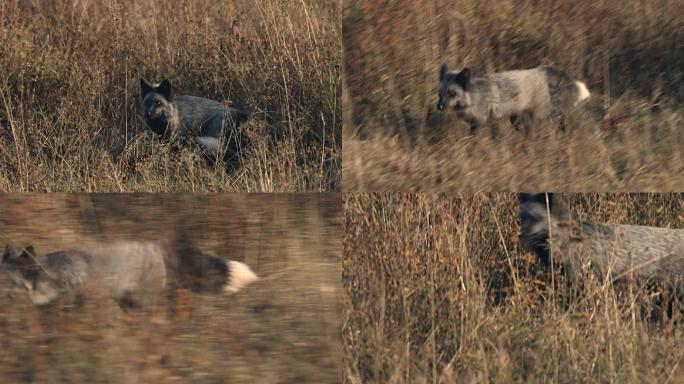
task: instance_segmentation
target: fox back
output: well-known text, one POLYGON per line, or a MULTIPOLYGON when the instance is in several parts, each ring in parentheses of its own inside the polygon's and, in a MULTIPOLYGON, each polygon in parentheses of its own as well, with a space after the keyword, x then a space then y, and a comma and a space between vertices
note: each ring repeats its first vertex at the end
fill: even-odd
POLYGON ((631 276, 645 278, 662 277, 666 276, 680 279, 684 277, 684 230, 635 225, 588 223, 573 219, 565 208, 558 203, 551 194, 519 194, 521 228, 523 245, 548 262, 550 255, 561 262, 571 274, 584 270, 591 270, 600 280, 609 277, 613 280, 631 276), (545 203, 548 195, 550 206, 545 203))

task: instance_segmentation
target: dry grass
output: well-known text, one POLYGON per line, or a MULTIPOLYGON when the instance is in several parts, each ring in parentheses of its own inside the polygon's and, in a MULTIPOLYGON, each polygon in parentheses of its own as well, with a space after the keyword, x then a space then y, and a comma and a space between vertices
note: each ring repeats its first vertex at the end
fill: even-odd
MULTIPOLYGON (((551 279, 549 270, 520 248, 517 198, 509 192, 452 196, 433 194, 348 194, 345 199, 346 221, 343 264, 343 285, 345 293, 345 323, 343 328, 344 368, 347 382, 417 383, 478 382, 683 382, 681 312, 670 318, 660 316, 656 296, 648 296, 649 291, 633 284, 613 287, 588 284, 573 294, 558 273, 551 279)), ((569 194, 561 196, 575 216, 587 221, 636 224, 684 228, 684 198, 679 194, 569 194)))
POLYGON ((0 195, 5 216, 0 221, 0 242, 34 243, 39 254, 91 242, 120 239, 156 240, 169 238, 175 230, 184 230, 203 249, 246 263, 263 279, 233 296, 187 295, 174 314, 161 310, 149 317, 144 313, 126 316, 112 300, 88 300, 81 309, 43 312, 29 304, 27 295, 7 288, 11 285, 3 275, 0 296, 0 381, 6 383, 30 382, 147 383, 170 382, 214 383, 225 382, 262 382, 267 383, 338 382, 340 377, 341 347, 340 337, 341 317, 341 198, 339 194, 313 195, 85 195, 0 195))
POLYGON ((684 117, 681 107, 684 96, 684 71, 678 63, 684 62, 684 20, 680 16, 680 2, 671 0, 653 2, 627 1, 494 0, 477 2, 458 0, 376 2, 364 0, 348 0, 343 9, 343 36, 345 75, 343 96, 344 120, 344 189, 348 191, 487 191, 498 190, 647 191, 675 191, 684 188, 683 179, 674 177, 684 172, 684 117), (445 61, 451 68, 470 67, 475 75, 496 71, 550 64, 566 69, 572 76, 586 82, 594 97, 586 104, 569 115, 568 134, 563 135, 553 122, 543 122, 534 128, 531 140, 514 131, 508 122, 501 123, 499 140, 491 140, 488 126, 469 138, 467 126, 454 116, 436 110, 439 66, 445 61))
POLYGON ((181 0, 166 3, 151 0, 61 1, 8 0, 0 3, 0 153, 0 191, 332 191, 341 189, 341 110, 339 93, 341 41, 338 4, 333 1, 311 1, 285 2, 273 0, 239 1, 181 0), (234 172, 206 167, 197 149, 187 148, 177 154, 158 141, 154 134, 145 130, 140 117, 139 80, 141 76, 156 81, 169 77, 178 93, 202 96, 246 109, 253 117, 241 128, 253 144, 244 150, 242 167, 234 172))

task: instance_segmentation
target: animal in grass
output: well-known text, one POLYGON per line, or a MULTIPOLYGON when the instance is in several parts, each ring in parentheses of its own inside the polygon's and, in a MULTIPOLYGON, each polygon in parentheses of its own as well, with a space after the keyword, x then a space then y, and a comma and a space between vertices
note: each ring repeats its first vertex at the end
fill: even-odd
POLYGON ((52 252, 38 258, 32 246, 19 248, 9 245, 5 248, 0 269, 9 275, 17 287, 25 291, 33 304, 43 306, 51 303, 68 293, 74 293, 83 288, 89 287, 114 299, 123 309, 140 308, 159 298, 159 294, 170 293, 175 288, 183 288, 198 292, 229 294, 237 292, 258 279, 257 275, 244 263, 225 259, 205 253, 191 246, 174 247, 155 242, 120 241, 102 245, 52 252))
POLYGON ((592 273, 602 282, 608 280, 616 281, 625 278, 661 279, 680 280, 684 275, 684 229, 674 229, 648 226, 581 222, 573 218, 552 193, 520 193, 519 198, 521 228, 522 232, 521 239, 524 247, 534 252, 544 263, 549 263, 552 255, 554 261, 560 262, 572 279, 586 272, 592 273))
MULTIPOLYGON (((518 131, 523 126, 528 136, 532 120, 561 117, 561 129, 564 130, 563 113, 590 97, 590 93, 583 82, 572 79, 566 72, 551 66, 542 66, 530 69, 509 71, 485 74, 481 77, 472 77, 469 68, 458 71, 450 71, 444 63, 440 71, 440 78, 438 110, 448 109, 455 111, 458 116, 470 124, 470 133, 474 134, 479 127, 507 117, 518 131)), ((492 136, 496 136, 496 124, 492 124, 493 130, 492 136)))
POLYGON ((240 150, 248 144, 246 138, 237 128, 248 119, 248 115, 245 111, 235 108, 227 107, 216 101, 200 97, 184 95, 177 96, 173 93, 171 82, 166 79, 157 84, 150 84, 142 78, 140 82, 144 121, 151 130, 163 138, 168 139, 186 141, 192 138, 202 148, 209 159, 215 159, 220 155, 230 165, 236 165, 240 150))

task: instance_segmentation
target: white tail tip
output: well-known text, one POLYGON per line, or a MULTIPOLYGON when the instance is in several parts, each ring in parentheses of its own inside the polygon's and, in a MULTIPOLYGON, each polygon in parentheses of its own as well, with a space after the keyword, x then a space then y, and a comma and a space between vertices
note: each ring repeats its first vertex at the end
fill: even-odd
POLYGON ((591 94, 584 83, 580 81, 576 81, 576 84, 578 88, 579 92, 579 96, 577 102, 578 103, 585 100, 589 98, 591 94))
POLYGON ((237 292, 246 286, 254 282, 259 280, 259 278, 246 264, 235 261, 228 261, 227 264, 229 273, 228 277, 228 281, 224 287, 224 292, 231 293, 235 293, 237 292))
POLYGON ((214 137, 210 136, 200 136, 196 138, 199 145, 207 152, 211 154, 217 154, 221 148, 221 144, 220 140, 214 137))

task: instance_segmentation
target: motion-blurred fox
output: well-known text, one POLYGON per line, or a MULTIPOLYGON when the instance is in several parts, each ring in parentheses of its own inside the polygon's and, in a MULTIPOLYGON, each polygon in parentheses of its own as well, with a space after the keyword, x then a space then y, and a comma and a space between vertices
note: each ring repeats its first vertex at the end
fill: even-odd
POLYGON ((472 77, 468 68, 458 71, 450 71, 444 63, 440 71, 440 80, 438 110, 452 109, 463 119, 470 124, 470 134, 476 133, 477 128, 495 119, 508 118, 517 130, 522 124, 529 135, 529 125, 533 119, 540 119, 562 116, 562 113, 590 97, 590 93, 583 82, 574 80, 562 70, 551 66, 541 66, 533 69, 517 70, 486 74, 481 77, 472 77))
POLYGON ((164 138, 186 140, 193 137, 206 154, 213 158, 220 154, 229 164, 235 160, 240 150, 247 144, 246 139, 237 129, 248 117, 247 113, 239 109, 224 106, 216 101, 200 97, 183 95, 178 97, 174 95, 170 81, 165 79, 160 84, 151 84, 141 78, 141 92, 144 120, 151 130, 164 138))
POLYGON ((592 272, 602 281, 607 278, 612 281, 627 277, 648 278, 667 278, 681 279, 684 275, 684 230, 645 226, 580 222, 573 218, 551 193, 525 194, 519 194, 521 228, 523 245, 548 263, 552 254, 555 261, 560 261, 570 275, 575 276, 580 272, 592 272))
POLYGON ((206 254, 193 247, 174 248, 157 242, 126 242, 122 241, 98 246, 50 253, 38 259, 32 246, 19 249, 9 245, 5 248, 1 268, 9 275, 16 285, 26 290, 31 301, 37 305, 49 304, 64 294, 89 286, 113 298, 124 309, 145 306, 149 300, 155 300, 168 289, 185 288, 195 292, 233 293, 258 280, 257 276, 246 264, 235 261, 228 261, 218 257, 206 254))

